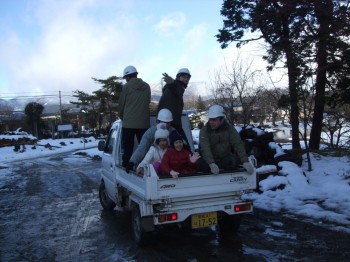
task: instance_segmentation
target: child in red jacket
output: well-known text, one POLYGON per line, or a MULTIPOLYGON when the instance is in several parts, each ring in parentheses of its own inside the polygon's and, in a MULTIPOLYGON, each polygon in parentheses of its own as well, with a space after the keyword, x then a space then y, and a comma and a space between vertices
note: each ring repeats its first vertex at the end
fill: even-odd
POLYGON ((179 133, 175 130, 170 133, 169 138, 169 142, 170 146, 165 153, 162 159, 161 166, 161 170, 164 175, 170 175, 174 178, 177 178, 179 174, 188 174, 196 172, 196 166, 195 162, 201 157, 197 152, 192 155, 189 151, 184 148, 183 140, 179 133))

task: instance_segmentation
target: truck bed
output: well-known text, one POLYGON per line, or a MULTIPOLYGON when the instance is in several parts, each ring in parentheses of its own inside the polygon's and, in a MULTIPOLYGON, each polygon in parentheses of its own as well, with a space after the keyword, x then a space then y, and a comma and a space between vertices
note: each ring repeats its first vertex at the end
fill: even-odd
POLYGON ((217 175, 198 173, 191 175, 183 175, 178 178, 159 178, 151 165, 150 165, 143 176, 140 176, 132 172, 128 173, 121 169, 118 173, 118 182, 124 187, 131 191, 140 198, 147 201, 153 201, 169 199, 180 201, 183 199, 196 199, 207 198, 209 195, 211 198, 236 195, 237 193, 242 194, 242 191, 252 190, 256 189, 256 175, 248 175, 243 169, 227 173, 221 173, 217 175))

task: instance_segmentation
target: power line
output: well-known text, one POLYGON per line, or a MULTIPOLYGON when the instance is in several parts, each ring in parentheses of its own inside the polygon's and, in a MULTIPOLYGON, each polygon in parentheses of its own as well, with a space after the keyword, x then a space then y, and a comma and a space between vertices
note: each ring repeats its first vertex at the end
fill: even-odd
MULTIPOLYGON (((22 100, 20 99, 40 98, 55 98, 59 99, 59 95, 31 95, 25 96, 27 95, 11 96, 4 96, 0 95, 0 99, 15 99, 22 100)), ((65 95, 61 94, 61 97, 70 97, 74 98, 74 96, 72 95, 65 95)))
MULTIPOLYGON (((55 93, 53 94, 59 93, 59 89, 58 91, 50 91, 46 92, 40 91, 35 92, 35 91, 22 92, 18 92, 4 93, 1 94, 17 94, 19 93, 24 94, 22 93, 27 94, 25 93, 30 94, 51 94, 55 93)), ((72 93, 75 91, 61 91, 63 94, 63 92, 66 93, 72 93)))
POLYGON ((64 97, 73 97, 73 92, 65 91, 57 91, 57 93, 55 92, 50 92, 46 93, 40 92, 31 92, 11 93, 0 93, 0 99, 7 99, 28 98, 32 98, 59 97, 59 96, 64 97))

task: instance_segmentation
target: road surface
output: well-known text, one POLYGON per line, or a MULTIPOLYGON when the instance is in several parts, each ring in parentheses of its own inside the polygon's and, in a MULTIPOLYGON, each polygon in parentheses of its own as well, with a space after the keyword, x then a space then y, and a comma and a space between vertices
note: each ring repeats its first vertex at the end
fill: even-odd
POLYGON ((102 210, 98 198, 99 175, 100 161, 71 153, 61 155, 13 163, 13 167, 0 169, 0 261, 115 261, 254 261, 349 261, 350 253, 349 249, 350 235, 332 231, 306 223, 298 219, 290 219, 283 215, 256 210, 254 215, 249 215, 244 218, 238 236, 234 236, 224 243, 220 243, 215 229, 207 229, 190 232, 185 232, 175 229, 155 233, 151 243, 141 248, 133 243, 131 236, 131 221, 129 213, 118 210, 109 213, 102 210))

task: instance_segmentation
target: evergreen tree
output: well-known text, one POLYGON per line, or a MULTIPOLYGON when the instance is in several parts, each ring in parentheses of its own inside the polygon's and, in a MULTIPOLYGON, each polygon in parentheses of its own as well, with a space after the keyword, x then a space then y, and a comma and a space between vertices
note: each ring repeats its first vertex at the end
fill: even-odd
POLYGON ((348 79, 349 73, 347 66, 341 59, 349 48, 350 21, 349 6, 349 1, 315 0, 298 0, 294 1, 286 0, 269 0, 257 1, 225 0, 220 13, 225 17, 224 26, 216 36, 222 48, 226 48, 231 42, 236 42, 238 47, 251 41, 262 39, 267 43, 267 54, 264 58, 269 64, 268 70, 272 70, 278 61, 283 61, 288 73, 290 108, 290 119, 292 127, 292 143, 293 149, 300 149, 299 136, 299 117, 298 97, 303 85, 312 77, 315 81, 315 105, 313 111, 313 117, 310 141, 310 148, 318 150, 322 125, 322 121, 325 103, 326 88, 339 88, 347 85, 341 84, 348 79), (326 81, 330 76, 334 81, 333 83, 326 81), (253 37, 247 37, 247 32, 253 33, 253 37))
POLYGON ((95 128, 98 124, 99 115, 98 110, 98 100, 96 96, 92 95, 89 94, 83 91, 77 90, 72 93, 74 93, 73 97, 74 97, 78 100, 75 102, 71 101, 70 103, 74 104, 80 107, 80 109, 83 114, 83 125, 88 124, 89 128, 95 128))
MULTIPOLYGON (((99 110, 100 116, 107 114, 109 117, 109 127, 115 121, 118 104, 118 101, 122 91, 123 85, 118 77, 112 76, 106 79, 100 79, 92 78, 95 82, 101 84, 102 88, 98 90, 93 92, 96 98, 99 102, 99 110)), ((100 117, 99 122, 100 127, 102 119, 100 117)))
POLYGON ((39 138, 39 125, 41 120, 41 116, 44 109, 44 106, 38 103, 34 102, 30 102, 25 106, 25 110, 24 110, 26 117, 26 121, 28 125, 32 127, 32 131, 33 135, 39 138))

